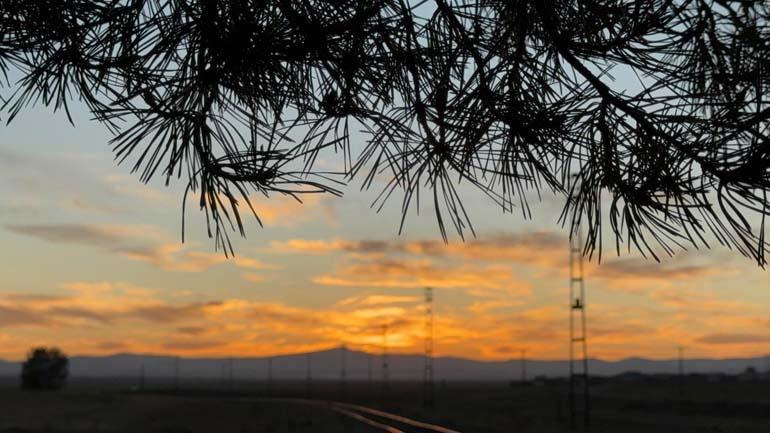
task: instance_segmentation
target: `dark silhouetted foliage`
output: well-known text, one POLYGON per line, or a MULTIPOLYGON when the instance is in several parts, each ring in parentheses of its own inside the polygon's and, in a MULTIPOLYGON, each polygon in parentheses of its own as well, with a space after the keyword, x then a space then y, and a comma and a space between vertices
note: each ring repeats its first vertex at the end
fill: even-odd
POLYGON ((247 208, 259 218, 249 199, 254 194, 340 193, 341 186, 359 178, 364 189, 384 179, 384 187, 374 201, 376 209, 395 194, 401 197, 404 218, 419 199, 433 201, 440 232, 446 238, 448 225, 461 234, 472 228, 459 185, 477 189, 509 212, 518 207, 529 217, 528 194, 549 190, 565 198, 562 223, 587 228, 585 251, 601 250, 603 224, 614 232, 615 249, 634 248, 652 255, 719 242, 764 265, 767 244, 764 237, 770 185, 770 2, 745 0, 429 0, 238 0, 3 0, 0 4, 0 65, 10 89, 5 105, 10 120, 31 103, 67 110, 68 101, 77 99, 116 134, 112 142, 117 160, 130 163, 142 179, 183 177, 204 213, 216 243, 230 252, 229 231, 244 232, 239 209, 247 208), (316 162, 329 152, 342 154, 343 168, 329 173, 316 162), (360 130, 365 138, 351 146, 350 128, 360 130))
POLYGON ((61 389, 66 383, 68 372, 68 359, 59 349, 54 347, 51 348, 40 347, 30 350, 26 361, 22 365, 22 387, 26 389, 61 389))

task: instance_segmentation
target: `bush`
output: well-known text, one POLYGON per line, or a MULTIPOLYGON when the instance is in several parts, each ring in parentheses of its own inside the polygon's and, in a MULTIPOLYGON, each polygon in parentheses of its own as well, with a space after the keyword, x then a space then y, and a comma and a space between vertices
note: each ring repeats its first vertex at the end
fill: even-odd
POLYGON ((60 389, 65 385, 68 374, 68 358, 57 348, 38 347, 31 350, 22 366, 21 376, 23 389, 60 389))

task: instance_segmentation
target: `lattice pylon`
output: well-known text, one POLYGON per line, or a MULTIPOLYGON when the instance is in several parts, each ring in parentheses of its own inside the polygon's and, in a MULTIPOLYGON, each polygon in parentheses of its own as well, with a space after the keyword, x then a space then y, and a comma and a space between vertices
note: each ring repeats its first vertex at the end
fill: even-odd
POLYGON ((587 343, 585 285, 583 255, 583 240, 581 228, 577 226, 570 239, 570 339, 569 386, 570 424, 572 431, 588 431, 590 423, 589 376, 587 343))

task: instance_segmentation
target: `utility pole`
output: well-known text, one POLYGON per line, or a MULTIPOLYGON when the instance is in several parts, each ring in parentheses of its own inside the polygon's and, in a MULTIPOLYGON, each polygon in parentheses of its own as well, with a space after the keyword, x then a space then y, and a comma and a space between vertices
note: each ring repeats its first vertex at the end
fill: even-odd
POLYGON ((684 347, 680 344, 677 349, 678 355, 678 374, 679 390, 680 396, 684 396, 684 373, 685 375, 684 366, 684 347))
POLYGON ((269 357, 267 361, 268 361, 268 377, 267 386, 268 396, 272 396, 272 392, 273 372, 272 368, 273 366, 273 357, 269 357))
POLYGON ((372 383, 373 385, 373 355, 370 353, 367 354, 368 368, 368 384, 371 392, 372 383))
POLYGON ((428 408, 433 407, 435 395, 434 378, 434 357, 433 352, 434 348, 433 331, 434 326, 433 307, 433 288, 427 287, 424 292, 425 298, 425 330, 424 353, 424 358, 425 362, 423 376, 423 401, 424 407, 428 408))
POLYGON ((312 371, 312 364, 311 353, 307 353, 306 358, 306 398, 310 398, 311 396, 312 371))
POLYGON ((341 399, 344 399, 346 395, 346 384, 347 380, 346 361, 347 349, 345 344, 342 344, 340 348, 341 354, 341 364, 340 387, 340 393, 341 399))
POLYGON ((388 326, 386 323, 383 327, 383 332, 382 361, 382 378, 381 389, 383 397, 386 393, 389 387, 389 370, 388 351, 387 342, 388 330, 388 326))
POLYGON ((570 261, 570 357, 569 369, 570 377, 569 385, 570 423, 571 431, 576 432, 581 429, 585 432, 589 431, 590 421, 589 378, 587 345, 585 292, 583 258, 583 241, 581 228, 578 223, 574 228, 570 241, 569 253, 570 261), (578 418, 582 415, 582 423, 578 423, 578 418))
POLYGON ((229 358, 229 385, 231 390, 235 389, 234 374, 234 360, 231 356, 231 358, 229 358))
POLYGON ((139 390, 144 390, 145 388, 146 375, 145 358, 141 356, 140 365, 140 369, 139 382, 138 386, 139 390))
POLYGON ((175 391, 179 391, 179 379, 180 368, 179 370, 180 364, 180 360, 179 356, 175 356, 174 359, 174 387, 175 391))
POLYGON ((526 355, 527 349, 521 349, 521 378, 520 380, 522 385, 526 384, 527 379, 527 371, 526 369, 527 367, 526 362, 527 364, 526 355))

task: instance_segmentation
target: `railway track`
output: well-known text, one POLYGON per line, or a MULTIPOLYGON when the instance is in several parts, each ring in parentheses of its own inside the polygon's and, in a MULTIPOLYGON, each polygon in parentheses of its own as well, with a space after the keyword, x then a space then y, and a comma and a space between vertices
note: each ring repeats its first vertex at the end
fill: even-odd
POLYGON ((247 401, 266 403, 282 403, 311 405, 326 408, 376 429, 390 433, 423 433, 427 432, 444 433, 461 433, 461 432, 438 425, 416 420, 384 411, 354 404, 323 400, 280 398, 254 398, 247 401))

